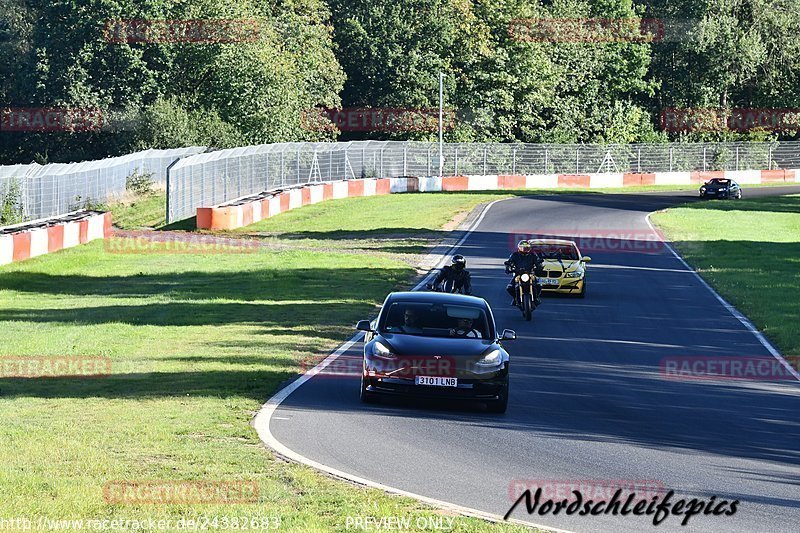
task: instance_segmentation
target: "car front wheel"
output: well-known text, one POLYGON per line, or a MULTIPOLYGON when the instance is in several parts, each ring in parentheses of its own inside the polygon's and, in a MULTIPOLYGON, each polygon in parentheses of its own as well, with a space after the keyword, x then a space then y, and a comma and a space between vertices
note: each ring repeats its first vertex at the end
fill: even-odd
POLYGON ((498 399, 487 403, 487 408, 489 412, 494 413, 501 414, 507 411, 508 404, 509 388, 508 383, 506 383, 501 392, 498 399))
POLYGON ((366 403, 374 403, 378 400, 375 394, 367 391, 367 384, 363 375, 362 375, 361 379, 360 388, 360 398, 361 402, 366 403))

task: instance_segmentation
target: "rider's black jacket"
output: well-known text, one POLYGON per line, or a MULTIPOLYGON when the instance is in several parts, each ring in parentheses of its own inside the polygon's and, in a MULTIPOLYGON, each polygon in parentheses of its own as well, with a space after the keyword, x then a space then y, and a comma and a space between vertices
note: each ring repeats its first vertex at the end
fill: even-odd
POLYGON ((535 275, 540 276, 543 272, 543 261, 537 254, 532 252, 527 254, 523 254, 517 251, 514 251, 505 263, 509 271, 520 270, 534 273, 535 275))
POLYGON ((469 271, 464 268, 458 269, 450 265, 446 265, 440 271, 433 283, 434 285, 438 285, 446 280, 455 282, 456 287, 464 286, 467 291, 471 290, 471 277, 469 271))

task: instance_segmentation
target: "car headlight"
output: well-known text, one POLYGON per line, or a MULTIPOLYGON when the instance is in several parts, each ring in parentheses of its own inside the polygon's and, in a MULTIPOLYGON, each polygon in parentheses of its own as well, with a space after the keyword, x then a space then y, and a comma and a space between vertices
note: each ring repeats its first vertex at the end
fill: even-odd
POLYGON ((372 351, 373 355, 380 357, 389 358, 393 358, 397 356, 392 353, 390 349, 385 345, 379 341, 375 341, 372 346, 372 351))
POLYGON ((571 272, 566 272, 564 275, 565 278, 580 278, 584 273, 583 269, 579 269, 571 272))
POLYGON ((720 189, 722 192, 726 192, 728 189, 729 188, 725 187, 720 189))
POLYGON ((502 362, 502 357, 501 353, 499 349, 494 349, 487 353, 480 359, 476 363, 477 365, 484 366, 499 366, 502 362))
POLYGON ((520 276, 520 280, 523 282, 529 282, 530 280, 530 275, 526 273, 524 273, 520 276))
POLYGON ((706 188, 705 187, 701 187, 700 190, 700 192, 705 192, 706 190, 706 188))

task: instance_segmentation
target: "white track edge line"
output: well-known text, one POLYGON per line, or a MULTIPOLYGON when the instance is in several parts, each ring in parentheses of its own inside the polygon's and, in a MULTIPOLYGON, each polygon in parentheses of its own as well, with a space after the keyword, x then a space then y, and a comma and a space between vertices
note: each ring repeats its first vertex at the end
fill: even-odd
POLYGON ((782 355, 754 325, 747 317, 726 300, 691 266, 684 259, 664 237, 660 231, 655 227, 651 220, 652 213, 647 213, 645 219, 650 228, 661 240, 674 257, 678 259, 723 306, 749 331, 753 334, 756 338, 770 353, 775 358, 786 368, 794 378, 800 381, 800 375, 782 355))
MULTIPOLYGON (((254 418, 252 423, 261 441, 279 454, 296 462, 358 484, 395 494, 412 498, 430 505, 471 517, 498 523, 510 524, 537 528, 556 533, 572 533, 572 532, 543 525, 515 519, 504 520, 502 516, 493 514, 424 496, 392 487, 347 473, 307 458, 283 445, 272 434, 269 426, 272 416, 283 401, 301 386, 324 369, 362 338, 363 333, 357 333, 316 366, 273 395, 261 408, 254 418)), ((493 205, 511 198, 503 198, 489 203, 483 209, 481 213, 457 242, 445 252, 435 266, 412 290, 419 290, 433 274, 435 268, 442 264, 450 253, 459 247, 475 230, 493 205)))

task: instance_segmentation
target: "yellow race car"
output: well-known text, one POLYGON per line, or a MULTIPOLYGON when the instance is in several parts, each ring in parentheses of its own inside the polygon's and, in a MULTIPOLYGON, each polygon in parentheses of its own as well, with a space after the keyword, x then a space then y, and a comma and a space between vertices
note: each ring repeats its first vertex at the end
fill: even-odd
POLYGON ((589 256, 582 256, 575 242, 570 240, 556 239, 539 239, 527 241, 531 244, 531 252, 536 254, 543 260, 544 275, 538 278, 543 292, 549 292, 573 294, 581 298, 585 296, 586 287, 585 272, 585 263, 592 261, 589 256))

